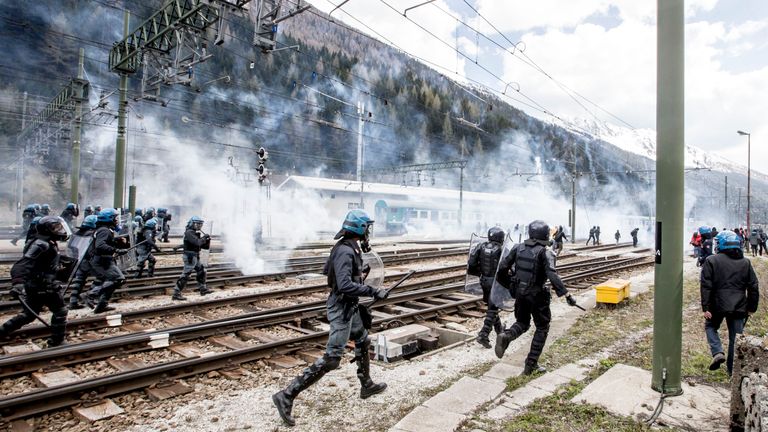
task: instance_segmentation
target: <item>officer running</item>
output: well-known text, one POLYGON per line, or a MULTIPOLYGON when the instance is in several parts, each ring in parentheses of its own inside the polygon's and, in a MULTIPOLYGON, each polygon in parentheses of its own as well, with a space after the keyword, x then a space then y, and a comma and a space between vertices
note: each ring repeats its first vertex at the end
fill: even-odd
POLYGON ((114 310, 113 307, 107 306, 114 292, 125 282, 125 277, 115 261, 115 255, 123 255, 127 253, 129 245, 125 237, 115 237, 115 231, 117 227, 118 212, 113 208, 106 208, 99 212, 97 218, 97 226, 91 246, 86 254, 93 273, 96 278, 104 281, 101 286, 94 286, 87 294, 86 303, 93 308, 93 312, 97 313, 114 310))
POLYGON ((158 252, 160 251, 155 242, 155 237, 157 225, 157 221, 155 219, 147 220, 144 224, 136 238, 138 258, 138 269, 136 278, 140 278, 142 277, 145 265, 148 261, 148 269, 147 276, 153 278, 156 260, 152 253, 153 249, 158 252))
MULTIPOLYGON (((93 271, 86 252, 83 257, 76 270, 75 274, 70 283, 71 293, 70 291, 69 310, 80 309, 85 307, 81 302, 80 294, 86 282, 88 277, 93 271)), ((77 232, 74 232, 73 239, 78 237, 85 238, 92 238, 93 234, 97 228, 96 224, 98 216, 92 214, 85 217, 77 232)), ((72 251, 73 255, 80 256, 79 250, 72 251)), ((104 281, 94 282, 94 285, 100 285, 104 281)))
POLYGON ((79 215, 79 208, 77 204, 69 202, 66 206, 62 212, 60 216, 68 225, 70 228, 70 230, 74 229, 76 221, 76 219, 79 215))
POLYGON ((352 210, 347 215, 341 229, 333 239, 340 239, 332 249, 323 271, 328 277, 328 284, 331 290, 327 302, 327 317, 330 324, 329 338, 324 356, 307 368, 284 389, 274 394, 272 398, 280 416, 288 426, 295 426, 295 421, 291 415, 294 400, 300 393, 322 378, 326 373, 339 367, 347 343, 350 339, 355 341, 355 360, 357 364, 357 375, 361 384, 360 398, 364 399, 384 391, 387 387, 385 383, 374 384, 370 376, 370 367, 368 331, 364 328, 358 309, 358 301, 361 296, 382 299, 387 297, 389 291, 363 284, 366 276, 363 272, 362 253, 370 250, 368 243, 369 236, 374 221, 362 210, 352 210))
POLYGON ((43 308, 47 307, 51 312, 51 336, 48 340, 48 347, 58 346, 64 343, 67 315, 68 311, 63 296, 63 291, 60 281, 68 277, 68 271, 62 271, 62 265, 66 262, 70 266, 75 263, 64 259, 59 255, 57 242, 66 240, 69 234, 62 219, 54 216, 47 216, 40 219, 34 240, 26 245, 21 259, 15 263, 11 269, 12 290, 11 295, 22 303, 24 311, 4 323, 0 328, 0 339, 25 325, 34 321, 43 308))
POLYGON ((36 216, 35 204, 31 204, 26 206, 22 213, 22 226, 21 231, 15 238, 10 241, 15 247, 19 239, 26 238, 30 225, 32 221, 36 216))
MULTIPOLYGON (((576 306, 576 301, 568 292, 556 271, 556 256, 546 248, 549 243, 549 226, 539 219, 529 224, 529 238, 522 243, 515 245, 507 256, 501 260, 496 278, 499 283, 493 289, 509 289, 515 299, 514 310, 516 322, 496 336, 495 355, 501 359, 509 344, 527 331, 532 317, 536 328, 522 375, 530 375, 535 372, 542 372, 546 370, 538 366, 538 360, 546 343, 551 317, 550 305, 551 295, 549 288, 544 286, 547 279, 551 282, 558 297, 566 296, 567 303, 571 306, 576 306)), ((492 299, 500 298, 492 294, 492 299)))
POLYGON ((474 249, 468 260, 468 274, 480 277, 480 283, 483 293, 483 300, 487 306, 487 312, 482 326, 476 338, 477 343, 488 349, 492 348, 489 338, 490 331, 493 328, 497 335, 501 333, 503 326, 499 317, 499 308, 490 301, 490 295, 499 261, 502 252, 505 233, 500 227, 493 227, 488 230, 488 241, 484 242, 474 249))
MULTIPOLYGON (((196 272, 196 277, 197 285, 200 295, 206 295, 212 292, 206 285, 206 268, 200 261, 200 249, 210 249, 211 236, 200 231, 205 221, 198 216, 194 216, 188 221, 183 239, 183 271, 176 283, 172 299, 182 301, 187 299, 181 293, 187 283, 192 272, 196 272)), ((145 217, 150 213, 154 214, 154 209, 148 208, 145 217)), ((146 224, 152 218, 148 218, 146 224)))
POLYGON ((563 245, 564 241, 568 241, 568 238, 564 231, 563 226, 559 226, 558 229, 554 235, 554 249, 556 256, 559 256, 563 249, 563 245))

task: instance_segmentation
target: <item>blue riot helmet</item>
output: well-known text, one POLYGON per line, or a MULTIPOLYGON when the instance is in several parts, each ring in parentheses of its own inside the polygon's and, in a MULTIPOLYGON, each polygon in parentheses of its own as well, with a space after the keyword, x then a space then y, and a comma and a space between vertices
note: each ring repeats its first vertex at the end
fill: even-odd
POLYGON ((157 220, 153 218, 147 221, 144 226, 147 228, 154 230, 156 229, 157 225, 157 220))
POLYGON ((101 224, 110 225, 113 227, 116 227, 118 223, 117 218, 118 220, 118 212, 113 208, 108 208, 100 211, 97 216, 97 223, 101 224))
POLYGON ((145 209, 144 216, 147 218, 151 218, 155 217, 155 208, 153 207, 149 207, 145 209))
POLYGON ((30 223, 30 227, 35 227, 43 217, 44 216, 37 216, 33 218, 30 223))
POLYGON ((71 213, 69 214, 71 214, 76 217, 79 216, 79 206, 75 203, 71 203, 71 202, 66 205, 65 209, 71 213))
POLYGON ((741 249, 741 241, 739 237, 735 232, 731 231, 722 231, 717 235, 716 239, 718 247, 718 252, 730 249, 741 249))
POLYGON ((700 226, 698 230, 703 239, 711 239, 712 234, 712 230, 711 227, 707 226, 700 226))
POLYGON ((35 211, 35 214, 40 215, 42 210, 41 205, 37 203, 32 204, 32 205, 35 211))
POLYGON ((157 211, 157 215, 160 216, 165 216, 168 212, 167 208, 158 208, 157 211))
POLYGON ((96 224, 98 217, 98 216, 93 214, 85 217, 81 225, 81 228, 89 228, 94 229, 96 228, 96 224))
POLYGON ((341 229, 333 239, 338 239, 342 237, 347 233, 351 233, 356 235, 362 239, 361 246, 364 253, 370 251, 369 238, 373 228, 374 220, 371 219, 365 211, 359 210, 351 210, 346 216, 341 229))
POLYGON ((102 207, 101 205, 97 205, 96 207, 95 205, 94 211, 97 212, 97 213, 102 211, 102 207))
POLYGON ((192 216, 189 220, 187 226, 187 228, 191 228, 195 230, 201 230, 202 227, 204 223, 203 219, 197 216, 192 216))
POLYGON ((139 216, 143 218, 143 210, 141 208, 137 208, 135 211, 135 215, 139 216))
POLYGON ((50 214, 50 205, 48 204, 42 204, 41 209, 41 213, 46 216, 50 214))

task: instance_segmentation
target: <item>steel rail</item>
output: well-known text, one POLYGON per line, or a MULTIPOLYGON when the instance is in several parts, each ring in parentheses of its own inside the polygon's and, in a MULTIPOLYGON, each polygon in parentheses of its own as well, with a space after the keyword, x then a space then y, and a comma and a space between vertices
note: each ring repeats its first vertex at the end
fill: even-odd
MULTIPOLYGON (((147 367, 49 388, 32 391, 0 399, 0 415, 6 422, 79 404, 89 400, 96 400, 148 387, 154 384, 196 375, 214 370, 233 367, 278 354, 288 354, 298 350, 308 343, 321 343, 327 339, 328 331, 323 331, 288 339, 222 353, 173 361, 147 367)), ((464 299, 412 312, 402 314, 397 316, 398 321, 409 322, 427 319, 454 311, 469 309, 481 302, 479 298, 464 299)), ((374 329, 387 325, 389 319, 373 319, 374 329)))
MULTIPOLYGON (((207 287, 214 287, 239 285, 264 281, 282 280, 290 276, 294 276, 313 272, 320 273, 323 269, 312 264, 304 267, 279 273, 211 278, 206 281, 207 287)), ((165 294, 166 290, 175 287, 175 282, 171 283, 122 287, 114 292, 112 299, 132 297, 141 297, 165 294)), ((420 253, 406 256, 394 256, 383 261, 387 264, 392 265, 415 261, 461 255, 467 254, 466 250, 441 251, 420 253)), ((5 300, 0 302, 0 313, 22 310, 18 302, 5 300)), ((10 296, 8 292, 0 292, 0 296, 5 296, 6 300, 10 296)))
MULTIPOLYGON (((112 327, 109 316, 120 315, 121 325, 143 319, 177 315, 188 312, 211 309, 226 306, 231 306, 257 302, 272 299, 308 295, 328 290, 327 283, 289 288, 253 294, 219 298, 195 302, 175 303, 168 305, 125 312, 109 315, 98 315, 68 320, 67 325, 68 331, 94 330, 112 327)), ((50 336, 50 329, 42 325, 34 325, 22 328, 8 335, 8 339, 28 339, 50 336)), ((467 267, 463 264, 417 271, 414 276, 416 278, 463 270, 467 267)), ((384 280, 396 280, 403 277, 405 273, 387 275, 384 280)), ((0 340, 0 344, 10 342, 0 340)))

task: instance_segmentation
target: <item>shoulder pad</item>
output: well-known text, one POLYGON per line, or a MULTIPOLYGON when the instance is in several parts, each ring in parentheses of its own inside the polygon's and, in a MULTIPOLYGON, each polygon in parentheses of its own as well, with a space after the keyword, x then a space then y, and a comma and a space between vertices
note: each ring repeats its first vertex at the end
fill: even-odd
POLYGON ((32 242, 27 249, 24 254, 24 258, 35 259, 41 255, 49 250, 51 246, 47 241, 37 239, 32 242))

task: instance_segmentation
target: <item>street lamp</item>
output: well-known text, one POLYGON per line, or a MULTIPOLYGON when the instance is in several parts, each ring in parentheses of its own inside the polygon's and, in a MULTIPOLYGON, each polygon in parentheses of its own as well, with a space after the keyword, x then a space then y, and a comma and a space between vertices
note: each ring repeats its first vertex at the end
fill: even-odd
POLYGON ((747 187, 747 212, 746 216, 747 222, 747 230, 748 234, 751 233, 750 216, 750 209, 751 187, 751 134, 740 130, 738 130, 737 133, 742 136, 746 135, 748 138, 748 164, 747 187))

